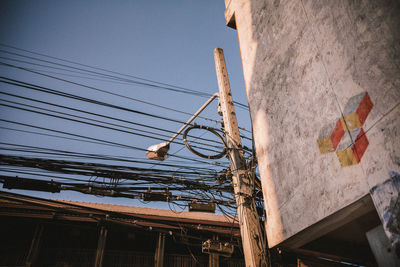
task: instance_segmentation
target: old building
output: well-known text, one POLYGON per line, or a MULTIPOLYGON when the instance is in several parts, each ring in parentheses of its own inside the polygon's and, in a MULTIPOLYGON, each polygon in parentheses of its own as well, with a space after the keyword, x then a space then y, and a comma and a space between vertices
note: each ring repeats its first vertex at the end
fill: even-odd
POLYGON ((240 232, 237 222, 222 215, 217 215, 198 212, 175 212, 171 210, 165 210, 94 203, 59 201, 43 199, 10 193, 2 191, 0 195, 0 266, 57 266, 61 267, 74 266, 166 266, 215 266, 238 267, 245 266, 240 246, 240 232), (224 246, 228 244, 236 246, 235 250, 226 250, 219 253, 218 248, 209 254, 202 253, 202 243, 207 240, 217 240, 224 246))
POLYGON ((266 228, 270 248, 279 248, 298 253, 367 264, 375 264, 371 249, 377 261, 382 265, 382 260, 395 256, 394 249, 400 255, 399 203, 400 139, 400 1, 324 1, 302 0, 298 1, 270 0, 225 0, 225 16, 227 25, 237 30, 243 66, 244 77, 251 116, 267 215, 266 228), (380 238, 386 238, 387 244, 379 243, 380 238), (380 250, 384 259, 379 259, 380 250))

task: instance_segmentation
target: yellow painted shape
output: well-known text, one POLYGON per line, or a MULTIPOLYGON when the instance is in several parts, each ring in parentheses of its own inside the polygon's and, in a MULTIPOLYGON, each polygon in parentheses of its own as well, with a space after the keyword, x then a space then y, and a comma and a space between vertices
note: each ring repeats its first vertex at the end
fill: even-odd
POLYGON ((332 152, 334 151, 331 139, 330 137, 325 137, 327 138, 318 139, 317 141, 319 149, 321 154, 332 152))
POLYGON ((352 113, 345 116, 343 117, 345 118, 341 118, 342 125, 345 131, 351 130, 358 129, 362 127, 362 125, 360 121, 357 113, 352 113))
POLYGON ((358 164, 357 160, 351 147, 350 147, 343 150, 337 151, 336 153, 340 163, 341 163, 341 166, 344 167, 353 165, 358 164))

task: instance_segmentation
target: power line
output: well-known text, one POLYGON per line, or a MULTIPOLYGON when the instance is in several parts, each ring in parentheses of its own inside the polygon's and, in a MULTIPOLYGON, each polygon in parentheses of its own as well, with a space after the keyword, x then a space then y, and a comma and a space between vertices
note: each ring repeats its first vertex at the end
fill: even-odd
MULTIPOLYGON (((191 113, 168 107, 150 102, 131 97, 126 96, 114 93, 101 89, 98 88, 94 89, 96 87, 91 87, 91 89, 96 90, 101 90, 102 92, 129 99, 130 100, 155 107, 175 112, 187 115, 192 115, 191 113)), ((39 66, 44 67, 62 70, 83 74, 85 74, 78 71, 74 71, 66 69, 60 68, 56 68, 51 66, 33 63, 34 62, 23 61, 6 57, 0 57, 0 58, 12 61, 39 66)), ((43 72, 61 75, 62 75, 72 76, 68 74, 53 72, 29 68, 26 68, 27 70, 34 71, 38 73, 43 73, 43 72)), ((216 122, 218 123, 220 121, 206 117, 202 116, 198 116, 198 119, 199 118, 210 121, 216 122)), ((104 81, 110 81, 108 80, 92 78, 81 76, 76 76, 72 75, 74 77, 104 81)), ((127 82, 125 82, 121 84, 130 84, 127 82)), ((80 85, 85 87, 88 85, 80 85)), ((92 75, 94 74, 90 74, 88 75, 92 75)), ((53 76, 51 77, 55 77, 57 76, 53 76)))
MULTIPOLYGON (((157 169, 141 168, 131 164, 154 164, 146 160, 134 160, 116 156, 76 152, 39 147, 1 143, 0 151, 6 151, 16 155, 0 155, 0 162, 7 166, 17 166, 21 170, 13 169, 21 173, 30 168, 48 172, 45 179, 52 179, 51 173, 60 172, 67 177, 58 175, 58 179, 68 179, 68 175, 76 186, 72 189, 87 193, 90 189, 87 183, 110 186, 118 185, 118 193, 130 194, 136 196, 150 187, 154 190, 174 190, 187 192, 179 198, 174 201, 199 199, 197 200, 219 202, 227 199, 234 200, 231 194, 232 189, 227 178, 225 186, 215 183, 220 170, 226 163, 212 163, 187 157, 169 155, 182 160, 177 164, 159 163, 157 169), (130 166, 113 165, 116 161, 130 166), (203 164, 200 166, 194 166, 188 164, 203 164), (91 176, 87 179, 82 179, 83 176, 91 176), (103 164, 108 161, 113 164, 103 164)), ((11 101, 11 98, 0 99, 2 106, 41 115, 97 127, 164 141, 161 137, 169 137, 164 133, 172 131, 145 124, 141 124, 95 112, 88 111, 4 92, 0 92, 1 94, 26 100, 23 102, 11 101), (129 127, 124 123, 131 124, 162 132, 158 134, 153 131, 129 127), (81 112, 89 116, 78 115, 74 112, 81 112), (33 105, 27 101, 33 101, 40 104, 33 105), (107 120, 113 120, 121 123, 115 123, 107 120)), ((33 62, 6 57, 0 57, 4 59, 51 69, 91 76, 91 77, 108 79, 114 82, 118 81, 204 97, 209 97, 206 93, 172 85, 110 71, 66 60, 64 62, 80 65, 91 70, 54 62, 7 51, 1 50, 0 52, 11 54, 18 57, 30 58, 33 62), (120 76, 133 78, 138 80, 127 79, 120 76), (40 65, 38 61, 46 63, 40 65), (114 75, 102 73, 104 71, 114 75)), ((185 123, 174 117, 166 117, 144 112, 140 110, 127 108, 104 102, 5 77, 0 77, 2 83, 70 99, 108 108, 121 110, 172 122, 185 123)), ((39 134, 47 136, 110 146, 121 148, 148 151, 142 148, 65 131, 61 129, 53 129, 11 120, 0 119, 1 122, 37 129, 37 132, 7 127, 0 127, 5 130, 19 131, 30 134, 39 134)), ((40 71, 6 63, 0 62, 4 66, 21 70, 114 96, 188 115, 192 114, 164 106, 114 93, 88 85, 49 75, 40 71)), ((198 138, 194 142, 207 147, 199 147, 206 150, 216 146, 196 141, 201 140, 213 143, 216 140, 198 138)), ((1 46, 18 49, 14 47, 8 46, 0 43, 1 46)), ((209 118, 202 117, 211 121, 220 122, 209 118)), ((0 166, 0 172, 7 171, 0 166)), ((19 50, 30 53, 28 50, 19 50)), ((32 176, 41 174, 37 172, 32 176)), ((43 54, 36 54, 42 56, 47 56, 43 54)), ((229 203, 223 203, 229 207, 229 203)))
MULTIPOLYGON (((30 127, 42 130, 59 133, 75 137, 77 137, 90 140, 91 141, 96 141, 101 143, 104 145, 120 147, 121 148, 132 149, 146 152, 148 150, 146 149, 129 145, 119 143, 91 137, 67 132, 48 128, 44 127, 37 126, 29 124, 18 122, 2 119, 0 119, 0 121, 23 126, 30 127)), ((192 158, 179 156, 175 155, 171 155, 172 157, 199 162, 211 165, 215 165, 215 164, 208 162, 192 158)))
POLYGON ((115 165, 109 165, 105 164, 71 161, 37 158, 19 157, 8 155, 0 155, 0 162, 4 165, 6 165, 35 168, 59 173, 101 177, 109 179, 122 178, 130 180, 156 181, 169 184, 182 185, 192 189, 201 188, 210 190, 213 189, 232 192, 232 188, 218 186, 213 183, 214 176, 212 173, 206 174, 201 174, 200 178, 194 178, 200 175, 196 172, 190 171, 180 171, 178 175, 182 175, 187 179, 174 179, 169 175, 177 173, 175 171, 163 169, 153 169, 151 170, 143 168, 115 165), (212 179, 205 179, 209 177, 212 179))
MULTIPOLYGON (((209 94, 202 92, 189 89, 181 90, 174 86, 170 87, 162 86, 158 85, 163 83, 147 80, 145 81, 149 81, 153 83, 153 84, 149 83, 141 82, 129 79, 126 79, 109 75, 93 71, 87 70, 80 68, 70 66, 63 64, 53 62, 33 57, 23 55, 16 53, 15 53, 0 49, 0 53, 1 52, 18 56, 35 60, 60 66, 78 70, 95 74, 100 75, 104 76, 102 77, 107 77, 112 78, 123 81, 140 85, 147 86, 155 88, 168 90, 170 91, 184 93, 193 95, 197 96, 208 97, 209 97, 213 94, 209 94)), ((145 79, 137 78, 136 79, 143 80, 145 79)))
MULTIPOLYGON (((169 140, 167 139, 162 139, 157 136, 157 137, 130 131, 124 130, 103 125, 89 122, 83 121, 76 119, 61 116, 44 112, 42 112, 30 109, 0 103, 0 106, 3 106, 20 110, 39 114, 52 117, 66 120, 91 126, 100 127, 105 129, 117 131, 125 133, 134 135, 166 142, 169 140)), ((35 108, 61 114, 65 114, 69 116, 81 118, 98 122, 103 123, 107 123, 101 121, 95 120, 88 118, 65 113, 42 108, 7 100, 0 99, 2 101, 21 105, 22 106, 34 107, 35 108)), ((213 152, 220 152, 206 147, 200 147, 201 149, 213 152)), ((206 145, 210 147, 220 148, 220 147, 208 144, 206 145)), ((172 142, 180 145, 184 145, 175 141, 172 142)), ((117 125, 118 127, 124 127, 126 126, 117 125)), ((168 138, 168 136, 164 135, 163 136, 168 138)), ((127 127, 131 130, 133 128, 127 127)), ((199 144, 204 144, 203 142, 199 144)), ((111 125, 115 125, 117 124, 113 124, 111 125)), ((149 132, 152 134, 154 133, 149 132)), ((198 143, 200 142, 195 142, 198 143)))
POLYGON ((209 97, 213 94, 209 94, 191 89, 178 86, 160 82, 132 75, 120 73, 102 68, 92 66, 72 61, 55 57, 35 52, 24 49, 19 48, 1 43, 0 44, 0 45, 6 47, 21 51, 23 51, 32 54, 54 59, 64 62, 70 63, 81 66, 106 72, 116 74, 121 76, 130 77, 136 79, 154 83, 166 86, 168 86, 181 89, 186 90, 189 92, 203 94, 207 97, 209 97))
MULTIPOLYGON (((157 115, 136 110, 115 105, 79 96, 72 94, 59 91, 54 89, 50 89, 45 87, 32 84, 7 78, 7 77, 0 76, 0 78, 7 81, 0 81, 1 82, 30 89, 39 91, 53 94, 73 99, 90 103, 104 106, 134 113, 146 116, 148 116, 169 121, 174 122, 181 124, 185 123, 185 122, 157 115)), ((7 64, 1 62, 0 64, 7 64)), ((16 67, 19 68, 21 67, 16 67)))
MULTIPOLYGON (((149 164, 147 165, 154 164, 146 160, 136 160, 128 158, 124 158, 120 156, 106 155, 100 154, 86 153, 76 152, 65 150, 56 149, 41 147, 26 145, 1 142, 0 144, 13 147, 19 147, 25 149, 25 151, 38 153, 38 151, 46 154, 57 155, 62 155, 78 157, 83 158, 88 158, 104 160, 111 161, 119 161, 123 162, 132 163, 149 164)), ((183 165, 183 162, 179 162, 179 165, 169 164, 163 162, 159 162, 158 166, 163 166, 184 169, 190 169, 198 171, 202 170, 210 172, 210 168, 191 166, 183 165)), ((16 148, 10 150, 16 151, 16 148)), ((21 149, 17 151, 22 151, 21 149)), ((4 147, 0 149, 4 149, 4 147)))
MULTIPOLYGON (((153 80, 147 79, 132 75, 125 74, 113 71, 108 70, 103 68, 95 67, 88 65, 72 61, 51 56, 19 48, 12 46, 6 44, 0 43, 0 46, 11 48, 20 51, 26 52, 32 54, 38 55, 49 58, 58 60, 60 61, 78 65, 84 67, 98 70, 118 75, 132 78, 160 85, 181 89, 185 91, 190 94, 197 94, 203 97, 209 97, 213 94, 206 93, 199 91, 178 86, 165 83, 158 82, 153 80)), ((248 106, 244 104, 234 101, 234 104, 248 111, 248 106)), ((14 53, 22 57, 30 58, 27 56, 14 53)), ((56 63, 48 61, 49 63, 54 64, 58 64, 60 63, 56 63)), ((74 68, 67 65, 61 64, 67 67, 74 68)), ((7 53, 13 53, 8 51, 2 50, 7 53)), ((118 77, 107 75, 118 79, 118 77)), ((84 68, 80 70, 87 71, 84 68)), ((97 74, 104 75, 106 74, 98 73, 97 74)), ((40 59, 36 60, 44 61, 40 59)))
MULTIPOLYGON (((91 112, 85 110, 74 108, 67 106, 57 104, 32 98, 26 97, 4 92, 0 92, 0 94, 22 99, 39 103, 52 106, 70 110, 87 114, 117 121, 125 123, 139 126, 165 132, 168 132, 175 135, 175 131, 170 130, 152 126, 145 124, 130 121, 102 114, 91 112)), ((208 139, 201 138, 197 138, 201 140, 208 141, 218 143, 217 141, 208 139)))
MULTIPOLYGON (((94 104, 119 109, 125 111, 136 113, 141 115, 148 116, 173 122, 184 124, 185 122, 170 118, 153 114, 140 111, 111 104, 100 101, 94 100, 68 93, 63 92, 53 89, 48 88, 41 86, 12 79, 6 77, 0 76, 1 79, 6 80, 4 81, 0 80, 0 82, 6 83, 12 85, 43 92, 52 94, 69 98, 94 104)), ((0 64, 6 64, 1 62, 0 62, 0 64)), ((21 67, 16 67, 19 68, 21 67)))

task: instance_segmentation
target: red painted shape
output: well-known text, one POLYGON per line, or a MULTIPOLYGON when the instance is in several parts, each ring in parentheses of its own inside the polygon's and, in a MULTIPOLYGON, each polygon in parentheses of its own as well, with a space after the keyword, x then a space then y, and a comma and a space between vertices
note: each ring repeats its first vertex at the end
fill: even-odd
POLYGON ((362 127, 359 133, 356 138, 355 144, 352 147, 353 152, 357 161, 357 163, 359 163, 367 148, 369 144, 369 142, 363 129, 362 127))
POLYGON ((358 117, 361 124, 362 125, 363 125, 368 115, 372 109, 373 105, 368 93, 367 91, 356 111, 356 113, 358 117))
POLYGON ((344 135, 345 132, 342 124, 340 119, 339 118, 333 130, 330 139, 331 137, 332 146, 335 151, 337 147, 341 140, 344 135))

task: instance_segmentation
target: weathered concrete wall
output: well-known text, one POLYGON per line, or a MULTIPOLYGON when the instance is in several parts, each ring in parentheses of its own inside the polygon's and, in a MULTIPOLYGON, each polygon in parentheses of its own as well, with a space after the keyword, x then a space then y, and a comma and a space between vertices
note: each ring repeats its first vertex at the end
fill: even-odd
POLYGON ((238 34, 246 87, 251 114, 268 219, 267 228, 269 247, 275 246, 293 235, 366 195, 373 186, 388 179, 393 171, 400 173, 400 1, 341 1, 241 0, 226 0, 226 17, 229 22, 234 15, 238 34))

